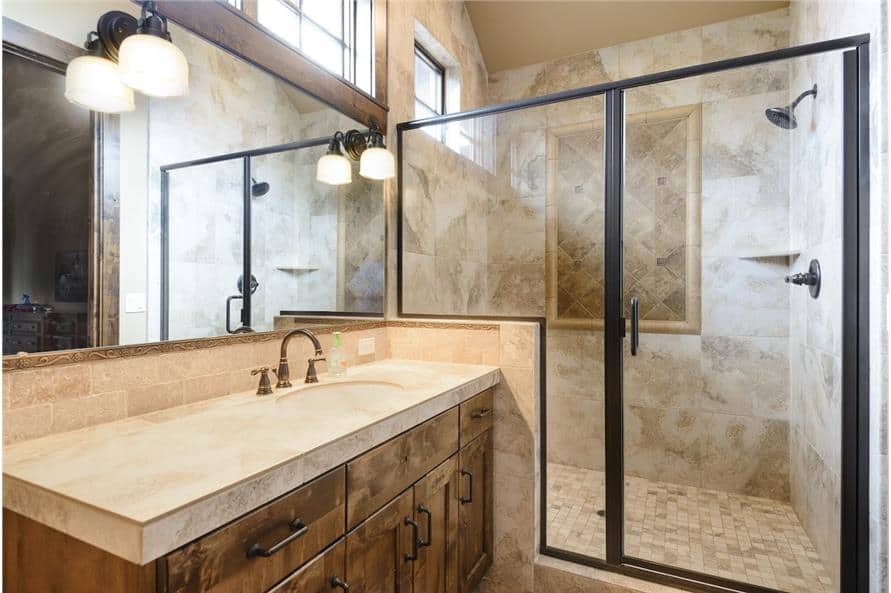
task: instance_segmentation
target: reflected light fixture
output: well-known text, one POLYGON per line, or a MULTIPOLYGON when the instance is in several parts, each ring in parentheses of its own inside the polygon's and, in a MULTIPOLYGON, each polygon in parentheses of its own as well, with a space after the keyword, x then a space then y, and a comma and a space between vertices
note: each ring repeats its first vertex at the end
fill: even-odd
POLYGON ((366 133, 355 130, 350 130, 344 133, 338 131, 332 138, 327 154, 320 159, 318 167, 317 179, 328 183, 337 184, 349 183, 351 179, 351 164, 340 150, 341 144, 345 152, 351 159, 360 163, 359 173, 364 177, 375 180, 382 180, 391 178, 395 176, 395 159, 385 146, 382 134, 373 123, 373 128, 366 133), (328 168, 336 166, 343 170, 339 174, 328 173, 328 168), (326 181, 334 178, 336 182, 326 181), (323 176, 323 167, 326 171, 323 176))
POLYGON ((127 85, 147 95, 157 97, 173 97, 187 95, 189 87, 188 81, 189 73, 188 63, 183 52, 172 43, 168 28, 166 17, 158 14, 153 1, 142 3, 141 18, 135 35, 128 36, 120 46, 119 66, 121 73, 121 80, 127 85))
POLYGON ((374 129, 369 132, 369 139, 367 147, 362 153, 360 159, 360 168, 359 173, 364 177, 376 180, 382 180, 395 177, 396 172, 395 159, 391 152, 387 150, 383 140, 383 136, 380 131, 374 129))
POLYGON ((320 158, 317 164, 317 170, 316 179, 321 182, 333 185, 342 185, 352 182, 352 171, 351 164, 341 150, 341 144, 344 140, 344 134, 338 130, 332 137, 326 154, 320 158))
POLYGON ((77 57, 70 61, 66 69, 65 91, 64 96, 70 102, 81 107, 99 112, 112 114, 133 111, 135 107, 133 90, 121 81, 119 67, 116 61, 116 48, 122 39, 136 31, 136 19, 129 14, 119 11, 111 11, 101 16, 97 24, 97 30, 90 32, 84 45, 88 52, 87 55, 77 57))

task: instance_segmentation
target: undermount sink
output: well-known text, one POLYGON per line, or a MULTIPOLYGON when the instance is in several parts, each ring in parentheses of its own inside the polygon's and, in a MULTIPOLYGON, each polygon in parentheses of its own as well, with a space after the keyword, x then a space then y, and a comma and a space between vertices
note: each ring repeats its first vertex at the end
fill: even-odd
POLYGON ((400 391, 405 388, 401 385, 393 382, 370 380, 358 380, 345 380, 303 385, 293 391, 278 398, 277 402, 281 402, 303 394, 311 393, 315 394, 327 391, 334 395, 349 397, 361 396, 366 397, 389 394, 395 390, 400 391))

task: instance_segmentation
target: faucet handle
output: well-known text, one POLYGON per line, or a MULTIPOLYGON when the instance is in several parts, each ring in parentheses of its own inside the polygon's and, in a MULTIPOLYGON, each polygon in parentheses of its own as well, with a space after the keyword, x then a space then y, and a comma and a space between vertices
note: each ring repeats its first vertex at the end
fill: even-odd
POLYGON ((257 395, 267 395, 273 392, 268 374, 270 370, 270 368, 266 366, 262 366, 252 370, 251 373, 252 376, 259 374, 261 375, 257 391, 257 395))
POLYGON ((321 356, 316 356, 307 360, 308 364, 307 371, 305 379, 305 383, 317 383, 318 381, 317 372, 314 363, 324 361, 327 359, 321 356))

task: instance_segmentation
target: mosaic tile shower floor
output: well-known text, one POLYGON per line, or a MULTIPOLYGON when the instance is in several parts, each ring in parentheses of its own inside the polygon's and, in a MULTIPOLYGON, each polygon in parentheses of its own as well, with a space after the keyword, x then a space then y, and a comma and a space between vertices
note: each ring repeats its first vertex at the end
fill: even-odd
MULTIPOLYGON (((835 590, 809 538, 799 522, 790 504, 768 499, 626 477, 626 521, 625 554, 637 557, 794 593, 829 593, 835 590)), ((602 559, 605 554, 605 518, 596 513, 604 508, 604 476, 602 472, 551 463, 548 467, 548 545, 602 559)))

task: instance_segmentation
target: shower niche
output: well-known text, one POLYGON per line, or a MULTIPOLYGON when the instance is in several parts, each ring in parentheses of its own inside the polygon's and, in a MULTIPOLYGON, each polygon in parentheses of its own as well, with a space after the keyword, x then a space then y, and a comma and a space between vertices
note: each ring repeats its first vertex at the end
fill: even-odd
MULTIPOLYGON (((624 181, 625 209, 624 259, 626 308, 632 294, 640 300, 640 331, 650 333, 698 334, 700 329, 700 235, 701 109, 700 103, 628 115, 625 125, 627 164, 624 181)), ((548 196, 546 208, 547 262, 546 312, 549 325, 558 329, 603 329, 603 131, 603 119, 552 128, 547 131, 548 196)))

